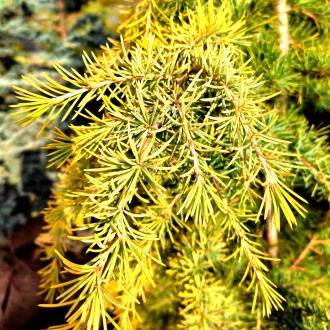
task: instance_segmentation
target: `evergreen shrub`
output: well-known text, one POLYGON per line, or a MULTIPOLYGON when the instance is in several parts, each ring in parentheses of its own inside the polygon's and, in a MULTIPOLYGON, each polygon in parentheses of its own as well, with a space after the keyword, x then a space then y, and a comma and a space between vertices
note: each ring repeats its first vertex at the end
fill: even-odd
POLYGON ((27 125, 41 117, 45 120, 39 134, 53 121, 82 118, 82 124, 71 123, 67 134, 55 126, 48 145, 50 166, 60 167, 59 180, 53 191, 53 196, 44 212, 46 226, 37 243, 43 248, 47 264, 41 271, 41 289, 48 307, 67 306, 66 324, 56 329, 187 329, 223 329, 302 328, 325 329, 329 324, 327 262, 329 256, 327 219, 317 210, 313 213, 309 205, 321 199, 329 201, 329 146, 327 142, 327 129, 310 126, 303 114, 307 103, 317 98, 316 109, 329 110, 328 96, 321 100, 304 90, 314 81, 314 92, 328 84, 329 64, 328 50, 317 41, 329 38, 325 9, 318 1, 295 1, 281 13, 281 0, 276 8, 263 1, 141 0, 132 5, 127 19, 120 28, 120 41, 110 40, 100 55, 84 53, 85 73, 54 64, 62 79, 54 79, 45 73, 42 80, 33 76, 22 77, 32 89, 16 88, 18 122, 27 125), (301 270, 307 252, 298 256, 309 245, 318 246, 320 255, 312 253, 305 272, 301 270), (293 38, 310 26, 302 40, 289 41, 288 28, 293 38), (265 232, 282 232, 272 243, 265 232), (305 66, 314 61, 312 76, 305 66))

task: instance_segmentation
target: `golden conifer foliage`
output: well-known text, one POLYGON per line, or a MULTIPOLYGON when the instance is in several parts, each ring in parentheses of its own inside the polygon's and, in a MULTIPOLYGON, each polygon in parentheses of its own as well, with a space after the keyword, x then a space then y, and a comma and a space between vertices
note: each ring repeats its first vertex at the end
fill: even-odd
POLYGON ((85 74, 54 65, 64 82, 56 81, 46 74, 43 81, 31 76, 23 78, 31 85, 31 90, 16 88, 20 103, 16 105, 20 123, 26 125, 43 115, 46 119, 40 133, 49 124, 60 119, 83 117, 87 123, 83 125, 70 124, 70 136, 55 127, 49 144, 51 165, 60 167, 62 171, 48 207, 44 212, 47 232, 39 240, 49 264, 41 271, 41 290, 46 293, 47 306, 71 306, 66 317, 67 324, 53 329, 106 329, 109 324, 118 329, 137 329, 149 321, 140 317, 138 305, 144 302, 157 285, 158 274, 165 271, 173 285, 171 289, 180 308, 177 326, 186 329, 234 329, 243 328, 235 313, 239 299, 230 289, 231 284, 221 269, 228 263, 243 265, 241 284, 247 283, 248 289, 254 290, 252 310, 261 302, 263 315, 269 315, 273 309, 282 309, 283 298, 267 275, 269 258, 257 234, 257 225, 266 218, 271 199, 273 221, 278 231, 285 221, 293 228, 297 222, 297 215, 306 216, 305 200, 291 189, 290 178, 300 171, 309 171, 298 151, 290 148, 290 141, 283 139, 274 127, 286 118, 269 101, 279 93, 267 90, 246 59, 246 50, 253 36, 243 17, 233 21, 234 1, 196 1, 140 0, 133 6, 127 20, 121 27, 121 41, 104 46, 102 56, 84 54, 85 74), (80 243, 87 256, 83 261, 73 260, 70 246, 80 243), (92 100, 98 101, 99 109, 93 111, 88 107, 92 100))

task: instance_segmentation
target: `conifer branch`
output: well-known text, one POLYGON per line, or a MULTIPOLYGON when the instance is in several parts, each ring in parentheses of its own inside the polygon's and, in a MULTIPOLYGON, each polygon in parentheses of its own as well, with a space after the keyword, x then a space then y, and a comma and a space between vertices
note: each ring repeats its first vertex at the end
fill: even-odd
POLYGON ((64 172, 45 213, 48 234, 38 239, 49 264, 41 270, 41 289, 47 293, 47 307, 68 306, 67 324, 58 328, 97 330, 111 325, 117 329, 135 329, 143 319, 143 309, 137 305, 148 303, 148 296, 160 291, 157 273, 172 276, 170 290, 177 298, 168 300, 177 303, 175 326, 196 329, 211 329, 227 323, 235 324, 232 306, 238 297, 226 294, 237 279, 231 272, 241 275, 241 284, 248 282, 248 290, 255 288, 252 309, 262 310, 263 317, 282 308, 284 299, 268 276, 265 260, 271 260, 258 241, 261 216, 278 231, 285 219, 291 228, 297 223, 298 215, 305 217, 304 199, 292 189, 299 177, 307 178, 306 185, 318 182, 317 193, 328 198, 326 145, 322 139, 323 133, 307 129, 291 118, 298 115, 290 111, 286 118, 272 104, 277 92, 271 92, 251 66, 254 60, 246 58, 247 48, 253 38, 245 24, 245 9, 235 1, 224 1, 219 5, 212 1, 183 4, 175 1, 141 0, 132 9, 131 14, 121 28, 123 35, 121 39, 103 47, 104 53, 100 56, 84 54, 85 74, 55 65, 55 69, 63 79, 61 83, 45 74, 43 81, 33 77, 23 78, 36 92, 16 87, 17 94, 22 102, 14 106, 21 109, 15 113, 26 115, 18 121, 27 124, 46 114, 44 127, 57 118, 82 117, 87 125, 69 125, 70 135, 55 127, 49 140, 50 164, 63 168, 64 172), (86 252, 83 260, 73 260, 67 252, 77 242, 86 252), (235 256, 247 262, 245 269, 238 265, 235 256), (92 100, 99 101, 98 109, 89 108, 92 100), (304 137, 308 141, 306 149, 300 144, 304 137), (308 147, 308 143, 316 145, 317 152, 308 147), (166 264, 169 270, 160 270, 166 264))

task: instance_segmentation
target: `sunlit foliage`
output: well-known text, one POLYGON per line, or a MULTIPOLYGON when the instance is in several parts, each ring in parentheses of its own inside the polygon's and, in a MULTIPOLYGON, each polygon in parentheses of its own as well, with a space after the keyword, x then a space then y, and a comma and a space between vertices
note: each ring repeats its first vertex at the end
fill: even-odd
POLYGON ((257 310, 264 316, 269 316, 273 310, 282 310, 285 299, 268 275, 269 258, 258 229, 271 210, 273 226, 278 230, 287 224, 292 229, 307 215, 307 201, 294 190, 294 183, 298 176, 305 178, 307 186, 317 185, 312 194, 329 199, 329 148, 323 136, 325 131, 299 126, 303 119, 294 109, 288 117, 273 101, 282 92, 267 85, 251 64, 255 60, 247 55, 256 31, 275 19, 269 18, 252 26, 247 25, 244 11, 232 14, 244 5, 237 1, 171 1, 141 0, 134 5, 127 20, 120 28, 122 35, 120 41, 110 40, 100 56, 84 53, 85 73, 55 65, 56 70, 64 80, 59 81, 45 74, 43 80, 30 76, 22 77, 33 89, 15 88, 21 102, 15 106, 20 123, 26 125, 43 116, 45 120, 39 134, 54 120, 84 118, 84 124, 70 124, 70 136, 55 127, 49 145, 50 165, 61 168, 60 180, 54 190, 53 199, 44 212, 47 232, 38 239, 49 263, 41 272, 41 290, 46 293, 47 306, 68 306, 67 324, 53 329, 106 329, 108 323, 117 329, 134 329, 149 321, 139 316, 139 307, 159 285, 159 273, 168 276, 173 295, 166 298, 180 306, 176 326, 186 329, 243 329, 244 322, 235 311, 242 309, 234 283, 235 275, 241 277, 241 285, 254 292, 251 298, 252 311, 257 310), (85 260, 74 260, 68 246, 77 242, 87 254, 85 260), (305 148, 302 139, 317 145, 319 158, 305 148), (230 268, 239 270, 233 275, 230 268))

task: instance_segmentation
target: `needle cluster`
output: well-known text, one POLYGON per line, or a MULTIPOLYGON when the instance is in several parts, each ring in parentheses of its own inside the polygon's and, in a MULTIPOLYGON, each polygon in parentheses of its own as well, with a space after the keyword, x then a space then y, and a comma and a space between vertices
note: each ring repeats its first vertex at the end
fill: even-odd
POLYGON ((128 18, 121 28, 121 39, 103 47, 101 56, 84 53, 85 73, 54 65, 63 80, 56 80, 45 73, 41 80, 33 76, 22 77, 32 89, 17 88, 19 123, 27 125, 41 117, 45 122, 39 133, 59 120, 83 118, 84 124, 70 124, 70 135, 55 127, 49 139, 50 165, 59 167, 61 171, 52 199, 44 213, 47 231, 37 240, 44 249, 47 266, 41 270, 41 291, 46 294, 46 306, 70 306, 66 318, 67 324, 53 329, 107 329, 108 323, 117 329, 135 329, 147 321, 139 316, 139 306, 160 283, 159 274, 163 274, 173 286, 165 286, 169 293, 167 299, 178 306, 177 326, 186 329, 205 329, 236 328, 242 326, 234 310, 240 310, 238 297, 231 289, 236 274, 241 275, 241 285, 254 292, 251 301, 252 311, 258 307, 264 316, 283 308, 284 298, 268 276, 269 258, 260 236, 260 228, 271 211, 273 224, 277 231, 287 224, 292 228, 306 215, 306 200, 293 189, 299 175, 316 181, 319 187, 314 191, 329 199, 329 175, 321 171, 329 162, 324 132, 312 129, 303 137, 310 143, 317 143, 325 156, 320 167, 315 159, 316 155, 294 141, 308 129, 289 120, 273 101, 282 91, 270 89, 251 64, 255 60, 247 55, 256 31, 269 22, 247 25, 244 10, 234 13, 244 5, 237 1, 175 1, 141 0, 134 5, 128 18), (84 258, 74 257, 72 244, 85 252, 84 258), (234 275, 229 269, 238 269, 234 275))

